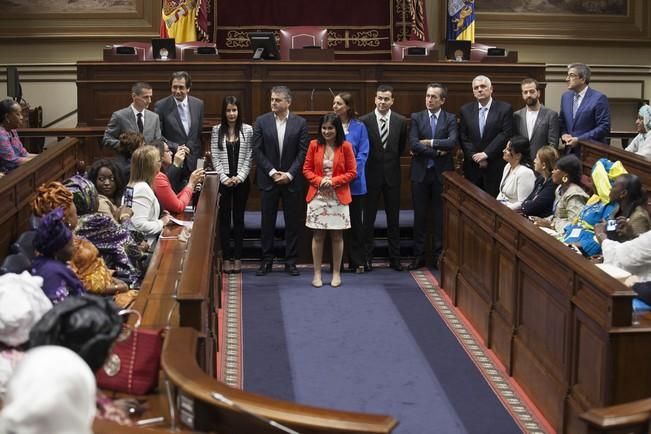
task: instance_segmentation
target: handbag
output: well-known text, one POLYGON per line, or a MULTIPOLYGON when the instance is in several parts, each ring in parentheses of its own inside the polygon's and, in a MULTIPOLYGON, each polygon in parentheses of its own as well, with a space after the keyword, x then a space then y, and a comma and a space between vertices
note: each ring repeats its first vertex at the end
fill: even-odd
POLYGON ((98 386, 104 389, 138 395, 144 395, 156 388, 158 384, 161 352, 162 346, 162 330, 140 328, 141 315, 138 311, 131 309, 126 309, 119 312, 119 315, 124 316, 131 314, 137 315, 138 319, 132 327, 125 324, 122 332, 118 337, 112 348, 111 353, 103 366, 96 375, 98 386))

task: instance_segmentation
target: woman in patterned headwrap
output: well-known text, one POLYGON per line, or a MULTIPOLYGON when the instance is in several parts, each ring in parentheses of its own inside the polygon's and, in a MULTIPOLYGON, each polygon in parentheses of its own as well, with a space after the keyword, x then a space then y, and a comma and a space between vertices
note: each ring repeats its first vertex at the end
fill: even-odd
POLYGON ((64 182, 65 187, 73 194, 73 199, 79 218, 74 232, 76 236, 87 239, 96 247, 109 268, 116 271, 116 276, 132 286, 138 282, 143 272, 136 267, 142 254, 127 228, 116 223, 112 217, 97 212, 99 203, 97 190, 91 181, 76 174, 64 182))
POLYGON ((638 134, 630 143, 625 150, 630 152, 634 152, 639 155, 649 158, 651 158, 651 106, 644 104, 639 110, 635 123, 638 134))
MULTIPOLYGON (((90 292, 104 294, 110 294, 127 290, 128 286, 124 282, 112 277, 112 272, 108 268, 101 257, 96 253, 96 249, 91 242, 83 238, 74 237, 74 253, 70 259, 72 264, 78 269, 85 269, 97 274, 78 276, 90 292), (86 265, 89 260, 95 265, 91 268, 86 265), (88 255, 88 251, 95 252, 94 256, 88 255), (80 253, 86 253, 83 257, 80 253)), ((37 194, 32 203, 32 211, 38 218, 56 208, 61 208, 64 217, 64 221, 68 228, 75 229, 78 223, 78 216, 72 193, 60 182, 51 182, 37 187, 37 194)))
POLYGON ((41 254, 34 259, 32 265, 32 274, 44 278, 43 290, 47 297, 55 304, 70 296, 78 296, 86 293, 84 286, 77 276, 65 263, 73 257, 73 236, 64 219, 64 213, 62 208, 56 208, 44 216, 38 226, 33 243, 36 251, 41 254))

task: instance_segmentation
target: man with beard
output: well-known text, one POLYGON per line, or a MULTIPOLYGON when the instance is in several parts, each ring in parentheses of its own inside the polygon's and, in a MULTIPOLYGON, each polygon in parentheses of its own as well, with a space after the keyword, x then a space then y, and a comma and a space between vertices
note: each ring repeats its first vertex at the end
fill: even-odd
POLYGON ((534 160, 537 152, 541 147, 548 145, 558 148, 559 134, 559 118, 558 113, 542 105, 539 100, 540 96, 539 84, 534 78, 527 78, 521 82, 522 97, 526 106, 514 113, 514 119, 513 124, 514 132, 514 136, 521 136, 528 137, 530 143, 531 159, 534 160))

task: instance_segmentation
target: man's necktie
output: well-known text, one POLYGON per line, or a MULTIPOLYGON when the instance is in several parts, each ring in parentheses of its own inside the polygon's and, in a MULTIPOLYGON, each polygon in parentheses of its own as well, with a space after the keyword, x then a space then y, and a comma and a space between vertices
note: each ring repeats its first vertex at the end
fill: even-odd
POLYGON ((573 114, 573 120, 576 116, 577 110, 578 110, 580 98, 580 94, 576 92, 573 98, 573 106, 572 110, 573 114))
POLYGON ((486 115, 487 109, 486 107, 482 107, 480 108, 479 117, 479 124, 480 136, 484 137, 483 136, 484 129, 486 122, 486 115))
POLYGON ((383 116, 380 120, 380 136, 383 149, 386 149, 388 136, 388 130, 387 119, 383 116))
POLYGON ((189 122, 183 103, 177 105, 179 113, 179 115, 185 131, 187 136, 189 132, 190 125, 189 122))
MULTIPOLYGON (((437 122, 437 118, 435 115, 431 115, 430 118, 430 124, 431 128, 432 138, 433 140, 435 138, 437 122)), ((434 167, 434 160, 430 158, 427 162, 427 169, 434 167)))
POLYGON ((142 113, 138 113, 137 116, 137 125, 140 133, 143 133, 144 129, 144 126, 142 117, 143 117, 142 113))

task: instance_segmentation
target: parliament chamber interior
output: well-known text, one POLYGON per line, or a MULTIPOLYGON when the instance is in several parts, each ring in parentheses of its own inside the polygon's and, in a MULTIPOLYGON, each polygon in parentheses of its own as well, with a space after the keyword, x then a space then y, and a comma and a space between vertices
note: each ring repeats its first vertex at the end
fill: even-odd
POLYGON ((355 2, 82 0, 12 0, 0 20, 0 93, 7 88, 0 115, 0 432, 187 433, 568 433, 648 433, 651 422, 651 208, 647 193, 651 186, 651 6, 642 0, 578 1, 359 0, 355 2), (545 214, 531 212, 532 202, 546 199, 545 214), (472 29, 472 42, 460 37, 472 29), (49 356, 58 368, 46 369, 49 356))

